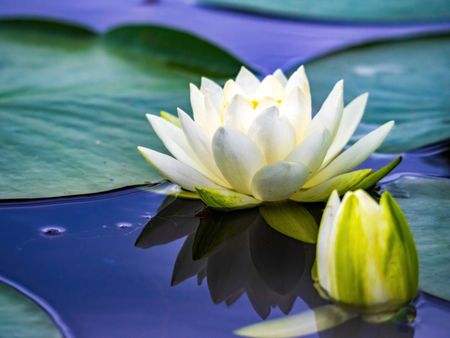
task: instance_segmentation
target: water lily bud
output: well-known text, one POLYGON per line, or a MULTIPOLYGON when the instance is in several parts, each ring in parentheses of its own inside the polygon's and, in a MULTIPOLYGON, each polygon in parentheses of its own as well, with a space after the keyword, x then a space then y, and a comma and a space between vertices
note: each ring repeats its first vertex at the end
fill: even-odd
POLYGON ((414 239, 404 214, 395 200, 388 192, 384 192, 379 204, 363 190, 346 193, 341 203, 337 192, 333 192, 329 200, 322 218, 319 233, 317 247, 317 278, 319 286, 331 300, 341 305, 362 313, 374 313, 395 311, 408 303, 415 298, 418 291, 418 258, 414 239))
POLYGON ((178 117, 163 112, 161 117, 149 114, 148 118, 154 130, 172 156, 143 147, 137 147, 146 160, 165 178, 198 195, 205 203, 214 208, 239 209, 250 207, 269 201, 281 201, 289 199, 305 202, 324 201, 335 188, 342 194, 348 190, 369 185, 381 175, 367 170, 350 171, 367 159, 382 143, 392 129, 394 122, 390 121, 361 138, 345 150, 363 115, 368 97, 367 93, 359 96, 344 107, 344 81, 337 82, 315 116, 312 116, 310 87, 304 68, 300 67, 288 78, 279 70, 261 80, 243 66, 236 78, 228 80, 223 87, 204 77, 199 88, 192 84, 190 88, 190 99, 193 113, 192 117, 178 108, 178 117))

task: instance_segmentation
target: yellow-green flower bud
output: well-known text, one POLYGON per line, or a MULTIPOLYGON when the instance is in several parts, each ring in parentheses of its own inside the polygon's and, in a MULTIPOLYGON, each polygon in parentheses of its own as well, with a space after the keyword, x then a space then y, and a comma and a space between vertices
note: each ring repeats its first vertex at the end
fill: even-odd
POLYGON ((363 190, 358 190, 346 194, 341 202, 336 191, 331 195, 322 218, 317 243, 317 277, 319 285, 331 300, 345 307, 364 313, 374 313, 388 311, 395 311, 415 298, 418 290, 418 259, 414 239, 404 214, 392 196, 387 192, 383 193, 379 204, 363 190))

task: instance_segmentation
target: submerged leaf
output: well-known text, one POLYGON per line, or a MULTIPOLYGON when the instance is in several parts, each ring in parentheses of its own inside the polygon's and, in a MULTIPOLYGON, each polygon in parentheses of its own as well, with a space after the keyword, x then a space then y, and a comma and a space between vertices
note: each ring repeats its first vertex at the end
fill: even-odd
POLYGON ((308 243, 316 243, 318 231, 318 226, 314 218, 308 210, 303 206, 297 203, 292 202, 288 202, 268 204, 260 207, 260 213, 271 227, 277 231, 289 237, 308 243))

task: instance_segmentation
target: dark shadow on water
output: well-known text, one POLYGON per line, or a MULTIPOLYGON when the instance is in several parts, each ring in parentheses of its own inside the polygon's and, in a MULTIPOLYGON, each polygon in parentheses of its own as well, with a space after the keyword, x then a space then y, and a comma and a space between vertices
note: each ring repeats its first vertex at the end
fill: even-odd
MULTIPOLYGON (((296 300, 300 298, 311 308, 315 308, 328 302, 319 297, 313 286, 310 273, 315 257, 315 246, 292 239, 272 229, 261 217, 257 208, 248 210, 223 213, 204 208, 201 202, 193 200, 179 200, 169 197, 164 202, 157 215, 149 221, 136 241, 136 247, 147 249, 187 236, 178 254, 173 270, 171 282, 172 286, 176 286, 191 278, 197 279, 198 285, 207 284, 212 302, 216 304, 224 303, 229 307, 246 295, 257 314, 263 319, 269 316, 273 308, 279 308, 285 315, 290 313, 296 300)), ((380 324, 369 324, 357 318, 331 330, 320 333, 320 337, 366 337, 370 338, 393 337, 414 337, 414 328, 410 323, 397 321, 380 324)), ((312 205, 310 212, 319 220, 323 205, 312 205)))
POLYGON ((178 200, 168 197, 164 202, 157 215, 149 221, 136 241, 136 247, 148 248, 175 240, 187 235, 183 245, 179 252, 174 266, 171 283, 175 286, 190 278, 196 277, 200 285, 206 280, 212 302, 216 304, 223 303, 230 306, 243 296, 247 296, 256 312, 263 318, 268 317, 272 308, 278 307, 285 314, 290 312, 295 301, 300 296, 309 306, 314 307, 324 303, 322 299, 316 295, 310 276, 310 272, 314 259, 314 246, 287 237, 272 229, 263 219, 256 208, 247 210, 224 213, 205 208, 201 202, 193 200, 178 200))

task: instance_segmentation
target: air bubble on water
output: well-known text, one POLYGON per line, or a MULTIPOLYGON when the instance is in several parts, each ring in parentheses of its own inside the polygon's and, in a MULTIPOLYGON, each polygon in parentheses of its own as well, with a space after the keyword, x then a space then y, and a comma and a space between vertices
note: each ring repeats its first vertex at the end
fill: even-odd
POLYGON ((40 229, 41 234, 45 236, 51 237, 62 236, 65 231, 66 233, 66 229, 62 227, 58 226, 48 226, 40 229))
POLYGON ((150 220, 153 216, 152 213, 148 212, 145 212, 142 216, 142 217, 148 219, 146 220, 150 220))
POLYGON ((120 223, 116 223, 116 226, 120 229, 128 229, 132 227, 132 223, 124 222, 118 222, 120 223))

